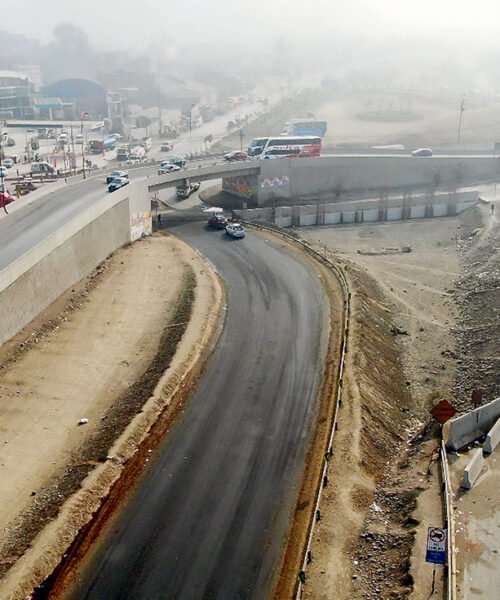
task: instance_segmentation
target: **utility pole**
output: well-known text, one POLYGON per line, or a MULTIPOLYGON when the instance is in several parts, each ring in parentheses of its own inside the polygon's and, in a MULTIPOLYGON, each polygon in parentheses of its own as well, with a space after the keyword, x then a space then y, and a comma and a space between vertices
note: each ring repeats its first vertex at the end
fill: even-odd
POLYGON ((462 116, 465 109, 465 99, 463 98, 460 104, 459 114, 458 133, 457 142, 460 143, 461 136, 462 116))
POLYGON ((161 99, 161 89, 159 79, 158 80, 158 105, 159 125, 159 133, 160 139, 163 135, 162 112, 161 99))
POLYGON ((194 103, 193 103, 190 108, 189 115, 189 155, 190 161, 192 158, 192 111, 195 105, 194 103))
POLYGON ((81 123, 80 130, 82 137, 82 171, 83 179, 87 178, 86 177, 85 168, 85 141, 83 137, 83 124, 84 118, 89 115, 86 111, 81 114, 81 123))
POLYGON ((243 138, 244 134, 243 130, 240 129, 239 135, 240 141, 240 151, 242 151, 243 147, 243 138))

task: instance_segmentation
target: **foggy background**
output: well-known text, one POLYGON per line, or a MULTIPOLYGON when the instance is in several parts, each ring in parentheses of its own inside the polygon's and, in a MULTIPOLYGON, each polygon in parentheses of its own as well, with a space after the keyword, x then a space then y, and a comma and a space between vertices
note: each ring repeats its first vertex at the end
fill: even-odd
POLYGON ((391 0, 354 0, 347 2, 288 0, 255 0, 247 2, 224 0, 185 0, 181 2, 149 0, 133 3, 88 0, 80 3, 62 3, 56 0, 34 1, 2 0, 0 48, 0 68, 13 68, 18 64, 34 62, 42 54, 44 82, 67 75, 69 70, 83 76, 94 76, 101 52, 127 52, 132 56, 146 58, 152 72, 168 69, 171 74, 194 77, 200 69, 229 69, 236 75, 268 74, 304 76, 322 72, 337 75, 348 69, 378 68, 377 74, 367 73, 367 77, 404 84, 436 84, 439 78, 442 84, 460 87, 500 86, 500 42, 500 4, 494 0, 463 1, 441 0, 420 0, 414 3, 391 0), (69 23, 81 29, 80 41, 62 31, 54 38, 53 29, 60 23, 69 23))

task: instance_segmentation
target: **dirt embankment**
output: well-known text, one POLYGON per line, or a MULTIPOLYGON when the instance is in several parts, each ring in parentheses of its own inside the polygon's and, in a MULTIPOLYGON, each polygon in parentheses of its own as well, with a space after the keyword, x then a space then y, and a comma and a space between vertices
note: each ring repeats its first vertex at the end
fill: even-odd
MULTIPOLYGON (((313 547, 313 563, 309 566, 304 598, 323 600, 334 596, 340 599, 393 598, 428 599, 433 569, 424 563, 426 526, 444 523, 437 456, 439 429, 432 421, 428 412, 441 398, 447 398, 462 411, 471 408, 470 393, 473 388, 483 389, 483 402, 498 396, 498 312, 500 289, 499 223, 486 204, 457 218, 403 223, 303 230, 303 235, 321 251, 346 264, 353 295, 354 342, 350 350, 339 433, 336 438, 332 479, 322 499, 322 519, 317 525, 313 547)), ((438 569, 437 590, 443 589, 442 571, 438 569)))
POLYGON ((186 375, 201 367, 208 344, 217 324, 222 292, 218 278, 192 249, 172 236, 158 235, 122 249, 104 263, 89 277, 48 308, 39 318, 2 349, 0 389, 3 433, 6 439, 1 450, 2 477, 7 484, 0 493, 0 519, 4 533, 0 548, 1 566, 0 597, 21 599, 50 574, 77 533, 89 520, 107 494, 148 434, 160 419, 168 421, 176 411, 175 395, 187 383, 186 375))

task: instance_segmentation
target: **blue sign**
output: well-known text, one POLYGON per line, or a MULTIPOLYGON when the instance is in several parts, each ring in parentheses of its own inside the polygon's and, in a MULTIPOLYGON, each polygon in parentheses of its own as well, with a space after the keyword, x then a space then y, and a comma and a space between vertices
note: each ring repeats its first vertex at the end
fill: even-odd
POLYGON ((427 541, 426 562, 436 564, 446 564, 447 536, 447 530, 443 528, 428 527, 428 532, 427 541))

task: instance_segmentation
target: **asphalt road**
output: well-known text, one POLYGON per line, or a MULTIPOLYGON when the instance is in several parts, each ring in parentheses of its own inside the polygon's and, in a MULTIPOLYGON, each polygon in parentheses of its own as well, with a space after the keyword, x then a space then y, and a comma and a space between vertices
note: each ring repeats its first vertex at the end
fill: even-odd
POLYGON ((207 230, 204 224, 196 223, 173 228, 175 232, 207 256, 227 283, 228 303, 226 325, 205 373, 177 425, 173 428, 117 521, 112 523, 94 555, 86 561, 68 598, 110 600, 117 599, 226 600, 266 598, 281 552, 313 420, 325 344, 323 332, 324 298, 316 274, 273 241, 267 241, 250 232, 244 240, 230 240, 221 232, 207 230))

